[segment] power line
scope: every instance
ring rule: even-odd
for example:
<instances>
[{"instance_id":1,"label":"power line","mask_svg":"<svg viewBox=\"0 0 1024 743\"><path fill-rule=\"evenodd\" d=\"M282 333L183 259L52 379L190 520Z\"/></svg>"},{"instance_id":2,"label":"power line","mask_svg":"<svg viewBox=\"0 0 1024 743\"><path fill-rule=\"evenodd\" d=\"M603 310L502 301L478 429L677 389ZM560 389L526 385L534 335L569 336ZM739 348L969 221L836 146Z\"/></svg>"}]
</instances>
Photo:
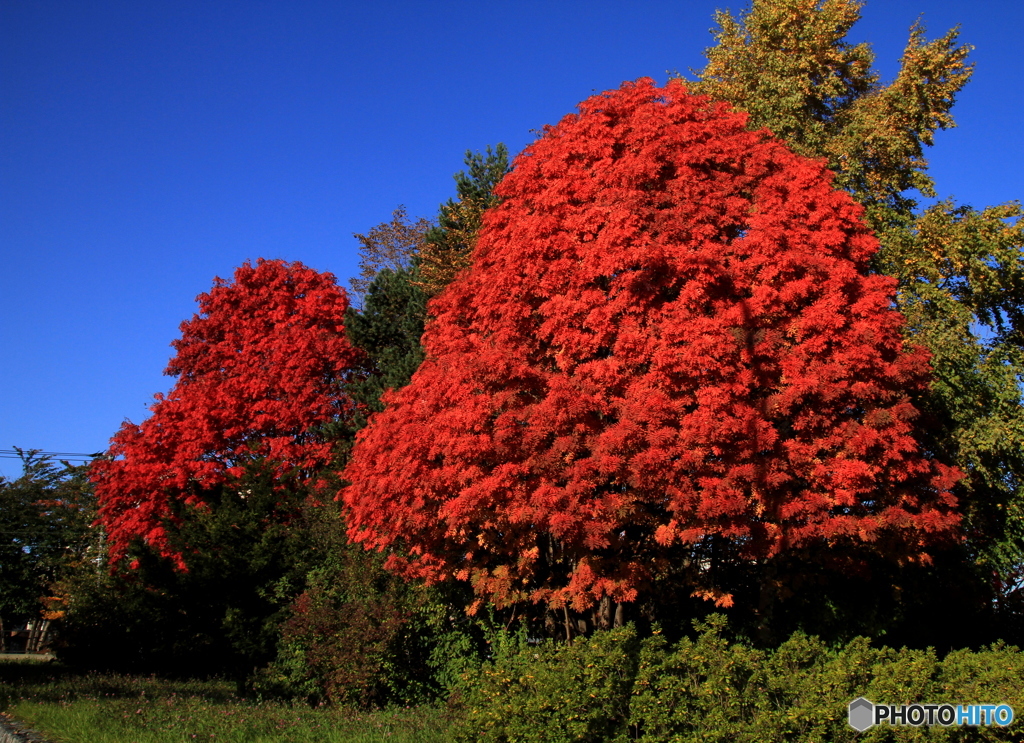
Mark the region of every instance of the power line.
<instances>
[{"instance_id":1,"label":"power line","mask_svg":"<svg viewBox=\"0 0 1024 743\"><path fill-rule=\"evenodd\" d=\"M62 456L61 459L75 459L90 460L100 458L94 455L74 455L72 456ZM0 458L19 459L23 459L20 456L6 453L0 453ZM31 457L34 459L48 458L52 455L47 455L44 457Z\"/></svg>"},{"instance_id":2,"label":"power line","mask_svg":"<svg viewBox=\"0 0 1024 743\"><path fill-rule=\"evenodd\" d=\"M82 466L104 456L104 452L88 453L62 452L14 448L16 449L0 449L0 460L17 460L25 466L33 464L40 464L49 460L55 459L69 465Z\"/></svg>"},{"instance_id":3,"label":"power line","mask_svg":"<svg viewBox=\"0 0 1024 743\"><path fill-rule=\"evenodd\" d=\"M0 456L22 458L23 453L28 456L58 456L73 457L77 460L94 460L98 457L103 455L103 451L95 451L91 453L86 453L82 451L44 451L41 449L0 449Z\"/></svg>"}]
</instances>

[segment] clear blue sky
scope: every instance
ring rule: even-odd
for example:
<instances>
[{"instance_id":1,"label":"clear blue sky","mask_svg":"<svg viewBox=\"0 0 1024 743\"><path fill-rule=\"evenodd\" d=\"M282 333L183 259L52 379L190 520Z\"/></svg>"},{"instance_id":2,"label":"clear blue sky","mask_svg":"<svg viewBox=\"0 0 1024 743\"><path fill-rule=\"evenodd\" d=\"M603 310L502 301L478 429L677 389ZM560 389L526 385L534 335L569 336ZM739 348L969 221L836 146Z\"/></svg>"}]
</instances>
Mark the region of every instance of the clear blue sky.
<instances>
[{"instance_id":1,"label":"clear blue sky","mask_svg":"<svg viewBox=\"0 0 1024 743\"><path fill-rule=\"evenodd\" d=\"M142 420L155 392L167 390L173 380L162 375L180 322L194 313L194 297L247 259L281 257L333 272L343 284L356 272L357 244L351 233L366 231L404 203L412 215L435 216L438 204L450 196L465 151L503 141L515 153L587 95L645 75L664 83L667 71L701 67L717 0L661 2L305 2L2 0L0 12L0 450L16 446L70 452L101 451L124 419ZM978 207L1024 197L1022 6L1017 0L953 1L871 0L849 40L872 42L883 75L892 78L910 26L922 13L931 38L960 23L963 40L975 46L976 75L954 109L960 128L940 134L930 156L940 193ZM0 475L19 475L18 462L0 458Z\"/></svg>"}]
</instances>

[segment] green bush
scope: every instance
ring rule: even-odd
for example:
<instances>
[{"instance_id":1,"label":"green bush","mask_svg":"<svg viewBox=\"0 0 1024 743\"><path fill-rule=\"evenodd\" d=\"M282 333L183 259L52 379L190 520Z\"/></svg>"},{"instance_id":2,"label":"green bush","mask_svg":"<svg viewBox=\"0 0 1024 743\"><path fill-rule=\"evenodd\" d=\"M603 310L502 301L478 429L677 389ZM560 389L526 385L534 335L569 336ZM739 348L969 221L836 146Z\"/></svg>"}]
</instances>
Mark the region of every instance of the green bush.
<instances>
[{"instance_id":1,"label":"green bush","mask_svg":"<svg viewBox=\"0 0 1024 743\"><path fill-rule=\"evenodd\" d=\"M465 673L451 706L458 717L455 733L456 740L486 743L552 743L627 740L626 726L631 688L636 672L639 644L632 626L599 633L571 644L557 644L550 641L534 644L524 635L500 634L492 640L493 658L475 670Z\"/></svg>"},{"instance_id":2,"label":"green bush","mask_svg":"<svg viewBox=\"0 0 1024 743\"><path fill-rule=\"evenodd\" d=\"M697 634L672 646L658 633L640 643L631 627L599 633L573 644L530 644L524 636L501 636L494 644L493 659L466 675L450 707L459 719L455 729L460 740L492 743L637 740L646 743L797 743L879 743L883 741L1004 741L1022 740L1020 720L1007 727L920 727L879 725L859 734L847 724L847 705L860 695L878 703L1009 704L1018 716L1024 715L1024 653L1000 644L980 651L958 650L940 660L933 651L873 647L862 637L832 649L816 638L797 632L776 649L762 650L725 639L725 619L714 617L696 625Z\"/></svg>"},{"instance_id":3,"label":"green bush","mask_svg":"<svg viewBox=\"0 0 1024 743\"><path fill-rule=\"evenodd\" d=\"M737 741L758 740L750 726L757 716L755 707L762 701L764 690L758 684L764 653L739 645L730 645L720 636L725 620L717 616L696 625L701 632L695 642L685 637L673 650L658 634L644 641L630 711L630 728L634 739L641 735L644 741L718 740L723 731Z\"/></svg>"},{"instance_id":4,"label":"green bush","mask_svg":"<svg viewBox=\"0 0 1024 743\"><path fill-rule=\"evenodd\" d=\"M1017 649L1000 646L977 652L962 649L939 661L932 650L872 648L866 638L858 638L833 651L816 638L796 633L774 651L757 651L740 644L729 644L722 636L725 622L716 619L702 626L696 641L685 639L669 650L656 636L644 643L630 710L631 737L649 743L664 742L795 743L877 743L881 741L934 741L1019 740L1018 723L1006 728L878 726L859 734L847 724L847 704L861 695L877 703L1005 703L1024 711L1024 698L1019 685L1024 676L1024 656Z\"/></svg>"}]
</instances>

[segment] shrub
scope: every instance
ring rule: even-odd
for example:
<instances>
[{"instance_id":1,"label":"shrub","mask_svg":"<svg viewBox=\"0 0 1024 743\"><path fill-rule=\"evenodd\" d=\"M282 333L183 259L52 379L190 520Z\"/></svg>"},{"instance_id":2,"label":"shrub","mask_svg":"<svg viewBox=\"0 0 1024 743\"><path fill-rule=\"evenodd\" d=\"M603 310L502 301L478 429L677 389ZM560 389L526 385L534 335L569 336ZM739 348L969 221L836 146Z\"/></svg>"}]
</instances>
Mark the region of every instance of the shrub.
<instances>
[{"instance_id":1,"label":"shrub","mask_svg":"<svg viewBox=\"0 0 1024 743\"><path fill-rule=\"evenodd\" d=\"M761 650L725 639L725 619L716 616L695 625L698 633L671 646L658 632L640 643L631 627L598 633L572 644L530 644L523 635L498 638L492 659L465 677L450 707L460 717L455 729L460 740L492 743L637 740L646 743L797 743L877 743L881 741L1020 741L1019 722L1006 727L920 727L879 725L859 734L847 724L847 704L861 695L877 703L1009 704L1019 715L1024 709L1024 655L1016 648L998 644L980 651L956 650L940 660L933 650L873 648L865 637L831 649L817 638L797 632L776 649Z\"/></svg>"},{"instance_id":2,"label":"shrub","mask_svg":"<svg viewBox=\"0 0 1024 743\"><path fill-rule=\"evenodd\" d=\"M445 588L410 584L382 568L382 558L348 542L334 504L324 504L310 517L312 555L317 564L305 576L305 590L293 601L281 626L276 658L268 667L259 671L253 680L253 689L264 695L363 707L418 704L443 699L466 664L479 663L480 632L464 613L465 598Z\"/></svg>"},{"instance_id":3,"label":"shrub","mask_svg":"<svg viewBox=\"0 0 1024 743\"><path fill-rule=\"evenodd\" d=\"M511 743L519 741L534 743L561 743L571 741L625 740L630 694L636 672L639 644L632 626L598 633L570 644L547 641L535 644L522 633L518 635L499 634L492 642L493 657L476 670L465 674L451 706L460 718L455 730L457 740L485 743Z\"/></svg>"}]
</instances>

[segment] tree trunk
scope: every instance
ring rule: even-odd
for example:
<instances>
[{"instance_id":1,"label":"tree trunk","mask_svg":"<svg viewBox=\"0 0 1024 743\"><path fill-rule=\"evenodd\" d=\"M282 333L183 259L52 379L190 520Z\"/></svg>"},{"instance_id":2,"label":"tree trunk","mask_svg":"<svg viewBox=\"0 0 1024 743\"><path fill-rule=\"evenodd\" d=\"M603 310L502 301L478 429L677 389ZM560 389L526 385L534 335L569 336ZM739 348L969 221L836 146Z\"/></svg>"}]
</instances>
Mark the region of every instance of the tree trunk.
<instances>
[{"instance_id":1,"label":"tree trunk","mask_svg":"<svg viewBox=\"0 0 1024 743\"><path fill-rule=\"evenodd\" d=\"M610 597L606 595L601 598L598 608L596 625L603 630L611 629L613 619L612 604Z\"/></svg>"},{"instance_id":2,"label":"tree trunk","mask_svg":"<svg viewBox=\"0 0 1024 743\"><path fill-rule=\"evenodd\" d=\"M25 646L25 653L28 654L35 652L36 641L39 633L39 620L34 620L28 623L28 628L29 634Z\"/></svg>"},{"instance_id":3,"label":"tree trunk","mask_svg":"<svg viewBox=\"0 0 1024 743\"><path fill-rule=\"evenodd\" d=\"M772 635L772 617L778 591L778 582L776 578L776 563L774 559L769 558L762 576L757 613L758 617L757 635L759 642L766 647L771 643Z\"/></svg>"},{"instance_id":4,"label":"tree trunk","mask_svg":"<svg viewBox=\"0 0 1024 743\"><path fill-rule=\"evenodd\" d=\"M34 626L38 628L30 639L30 647L28 652L37 653L46 646L51 622L45 619L34 623Z\"/></svg>"},{"instance_id":5,"label":"tree trunk","mask_svg":"<svg viewBox=\"0 0 1024 743\"><path fill-rule=\"evenodd\" d=\"M590 628L588 624L587 620L585 616L578 616L576 622L579 635L583 636L587 636L590 632Z\"/></svg>"}]
</instances>

